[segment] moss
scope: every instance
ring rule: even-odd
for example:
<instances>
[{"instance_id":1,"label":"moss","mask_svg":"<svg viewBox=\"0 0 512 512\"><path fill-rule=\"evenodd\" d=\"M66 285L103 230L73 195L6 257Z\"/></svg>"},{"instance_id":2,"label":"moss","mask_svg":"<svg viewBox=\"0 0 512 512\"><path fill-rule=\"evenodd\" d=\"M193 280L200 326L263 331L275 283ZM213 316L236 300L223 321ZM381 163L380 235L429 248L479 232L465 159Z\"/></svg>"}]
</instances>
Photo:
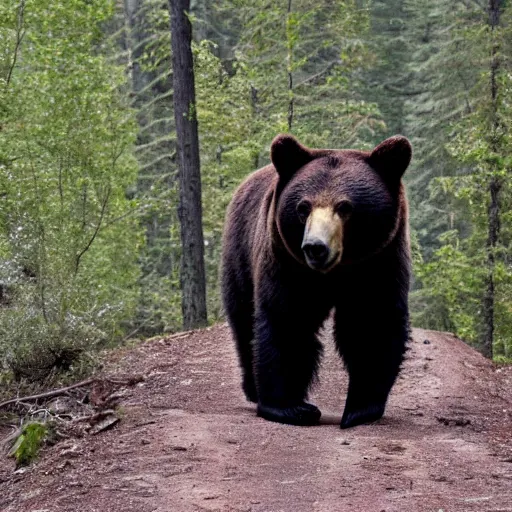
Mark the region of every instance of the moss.
<instances>
[{"instance_id":1,"label":"moss","mask_svg":"<svg viewBox=\"0 0 512 512\"><path fill-rule=\"evenodd\" d=\"M37 458L41 447L48 433L48 427L41 423L31 423L24 426L10 453L15 458L18 467L27 465Z\"/></svg>"}]
</instances>

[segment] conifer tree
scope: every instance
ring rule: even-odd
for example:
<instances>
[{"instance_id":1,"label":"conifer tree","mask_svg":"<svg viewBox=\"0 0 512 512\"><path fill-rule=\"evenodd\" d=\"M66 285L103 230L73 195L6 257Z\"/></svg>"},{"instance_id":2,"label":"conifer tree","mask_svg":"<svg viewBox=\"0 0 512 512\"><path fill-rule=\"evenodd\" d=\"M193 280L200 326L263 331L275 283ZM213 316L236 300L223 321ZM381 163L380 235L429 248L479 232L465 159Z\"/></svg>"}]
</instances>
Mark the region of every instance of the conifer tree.
<instances>
[{"instance_id":1,"label":"conifer tree","mask_svg":"<svg viewBox=\"0 0 512 512\"><path fill-rule=\"evenodd\" d=\"M195 91L194 67L192 53L192 27L189 18L190 0L169 0L171 29L174 111L176 130L179 177L179 214L181 237L181 272L180 276L182 297L183 327L187 329L203 326L207 322L206 301L206 285L204 263L204 245L202 219L201 176L200 172L199 145Z\"/></svg>"}]
</instances>

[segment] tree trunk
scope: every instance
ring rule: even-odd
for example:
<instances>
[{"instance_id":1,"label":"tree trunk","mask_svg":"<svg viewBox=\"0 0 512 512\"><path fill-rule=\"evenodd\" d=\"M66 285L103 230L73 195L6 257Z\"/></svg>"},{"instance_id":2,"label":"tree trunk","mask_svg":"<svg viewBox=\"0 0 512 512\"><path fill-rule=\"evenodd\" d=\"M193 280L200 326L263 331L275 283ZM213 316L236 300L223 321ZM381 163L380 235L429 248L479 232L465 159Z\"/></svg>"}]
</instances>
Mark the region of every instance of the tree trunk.
<instances>
[{"instance_id":1,"label":"tree trunk","mask_svg":"<svg viewBox=\"0 0 512 512\"><path fill-rule=\"evenodd\" d=\"M486 281L486 290L483 303L484 325L483 354L492 360L494 339L495 319L494 313L495 299L495 284L494 280L495 270L495 250L497 246L500 228L500 196L501 184L500 180L492 171L488 187L490 198L488 210L488 236L486 245L488 272ZM489 24L491 28L491 52L490 75L491 117L491 138L490 145L492 153L496 154L499 150L498 86L498 75L500 67L499 56L499 45L496 39L496 30L500 22L500 8L503 0L489 0Z\"/></svg>"},{"instance_id":2,"label":"tree trunk","mask_svg":"<svg viewBox=\"0 0 512 512\"><path fill-rule=\"evenodd\" d=\"M293 79L293 48L292 35L290 32L292 29L290 24L290 20L292 8L292 0L288 0L287 15L286 21L287 27L286 26L287 36L287 62L288 84L289 99L288 108L288 131L291 132L293 123L294 113L294 102Z\"/></svg>"},{"instance_id":3,"label":"tree trunk","mask_svg":"<svg viewBox=\"0 0 512 512\"><path fill-rule=\"evenodd\" d=\"M169 0L171 20L171 34L174 104L174 112L176 127L180 199L178 213L180 222L182 250L181 261L181 277L183 326L185 330L205 325L207 321L204 257L204 246L202 226L201 179L200 172L198 129L196 111L194 73L191 47L192 29L188 14L190 7L190 0Z\"/></svg>"}]
</instances>

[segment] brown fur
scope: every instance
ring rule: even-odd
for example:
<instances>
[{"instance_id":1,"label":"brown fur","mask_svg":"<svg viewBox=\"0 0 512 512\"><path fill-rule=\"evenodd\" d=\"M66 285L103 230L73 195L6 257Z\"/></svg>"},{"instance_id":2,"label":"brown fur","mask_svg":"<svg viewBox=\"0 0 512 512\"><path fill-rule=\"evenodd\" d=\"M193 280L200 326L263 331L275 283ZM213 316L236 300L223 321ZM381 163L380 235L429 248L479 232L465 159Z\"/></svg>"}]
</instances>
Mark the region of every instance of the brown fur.
<instances>
[{"instance_id":1,"label":"brown fur","mask_svg":"<svg viewBox=\"0 0 512 512\"><path fill-rule=\"evenodd\" d=\"M332 307L336 310L336 343L350 374L350 387L342 423L344 427L376 419L383 414L387 397L400 368L408 333L407 295L409 284L409 245L406 195L400 179L410 160L411 152L409 142L403 137L389 138L371 152L348 150L309 150L288 135L274 139L271 150L272 164L253 173L238 188L227 211L223 248L222 281L224 306L236 340L243 374L243 387L249 400L257 401L260 416L285 423L308 424L317 421L320 413L315 407L304 402L310 385L315 376L322 348L315 336ZM316 269L305 256L307 239L304 235L309 213L316 208L333 209L333 223L342 218L341 229L336 225L314 231L329 252L342 247L341 257L331 266Z\"/></svg>"}]
</instances>

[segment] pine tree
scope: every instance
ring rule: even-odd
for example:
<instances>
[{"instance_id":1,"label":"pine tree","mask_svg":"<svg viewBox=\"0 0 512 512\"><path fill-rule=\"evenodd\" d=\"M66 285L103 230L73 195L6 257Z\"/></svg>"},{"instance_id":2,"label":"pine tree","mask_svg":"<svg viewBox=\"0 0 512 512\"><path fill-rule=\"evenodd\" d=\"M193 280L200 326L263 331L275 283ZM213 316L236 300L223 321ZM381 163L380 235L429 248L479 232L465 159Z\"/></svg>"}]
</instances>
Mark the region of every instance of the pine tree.
<instances>
[{"instance_id":1,"label":"pine tree","mask_svg":"<svg viewBox=\"0 0 512 512\"><path fill-rule=\"evenodd\" d=\"M235 48L236 59L245 67L250 85L253 110L254 145L265 149L276 133L290 130L311 146L363 147L380 123L375 104L366 102L358 92L360 80L359 70L369 62L369 56L363 37L368 29L368 11L352 1L341 2L298 0L270 6L261 1L232 0L221 2L221 6L234 12L239 20L235 25L244 27ZM259 158L258 164L269 159L266 155ZM311 27L322 27L318 31Z\"/></svg>"},{"instance_id":2,"label":"pine tree","mask_svg":"<svg viewBox=\"0 0 512 512\"><path fill-rule=\"evenodd\" d=\"M442 148L450 158L450 172L436 172L437 176L430 181L430 190L434 197L426 197L425 202L432 204L441 197L444 201L444 209L451 208L451 222L439 240L440 244L418 269L424 297L430 297L438 306L442 304L451 328L468 340L478 344L490 358L493 354L506 355L511 343L509 332L511 321L507 293L510 289L511 276L506 263L504 248L509 242L501 233L502 229L509 231L501 207L511 199L504 177L507 172L510 144L506 128L510 118L510 111L503 95L509 88L509 27L500 21L508 16L508 10L496 12L497 4L490 4L487 9L472 3L451 14L445 22L449 27L446 43L431 60L449 67L452 76L439 74L446 86L437 88L446 100L435 104L441 109L435 124L442 127L445 138Z\"/></svg>"},{"instance_id":3,"label":"pine tree","mask_svg":"<svg viewBox=\"0 0 512 512\"><path fill-rule=\"evenodd\" d=\"M181 237L181 281L183 324L184 330L202 326L207 323L206 298L206 285L204 263L204 249L202 217L201 176L200 172L199 145L195 91L194 66L192 54L192 28L188 15L190 8L190 0L169 0L171 27L174 111L176 128L180 199L179 214Z\"/></svg>"}]
</instances>

